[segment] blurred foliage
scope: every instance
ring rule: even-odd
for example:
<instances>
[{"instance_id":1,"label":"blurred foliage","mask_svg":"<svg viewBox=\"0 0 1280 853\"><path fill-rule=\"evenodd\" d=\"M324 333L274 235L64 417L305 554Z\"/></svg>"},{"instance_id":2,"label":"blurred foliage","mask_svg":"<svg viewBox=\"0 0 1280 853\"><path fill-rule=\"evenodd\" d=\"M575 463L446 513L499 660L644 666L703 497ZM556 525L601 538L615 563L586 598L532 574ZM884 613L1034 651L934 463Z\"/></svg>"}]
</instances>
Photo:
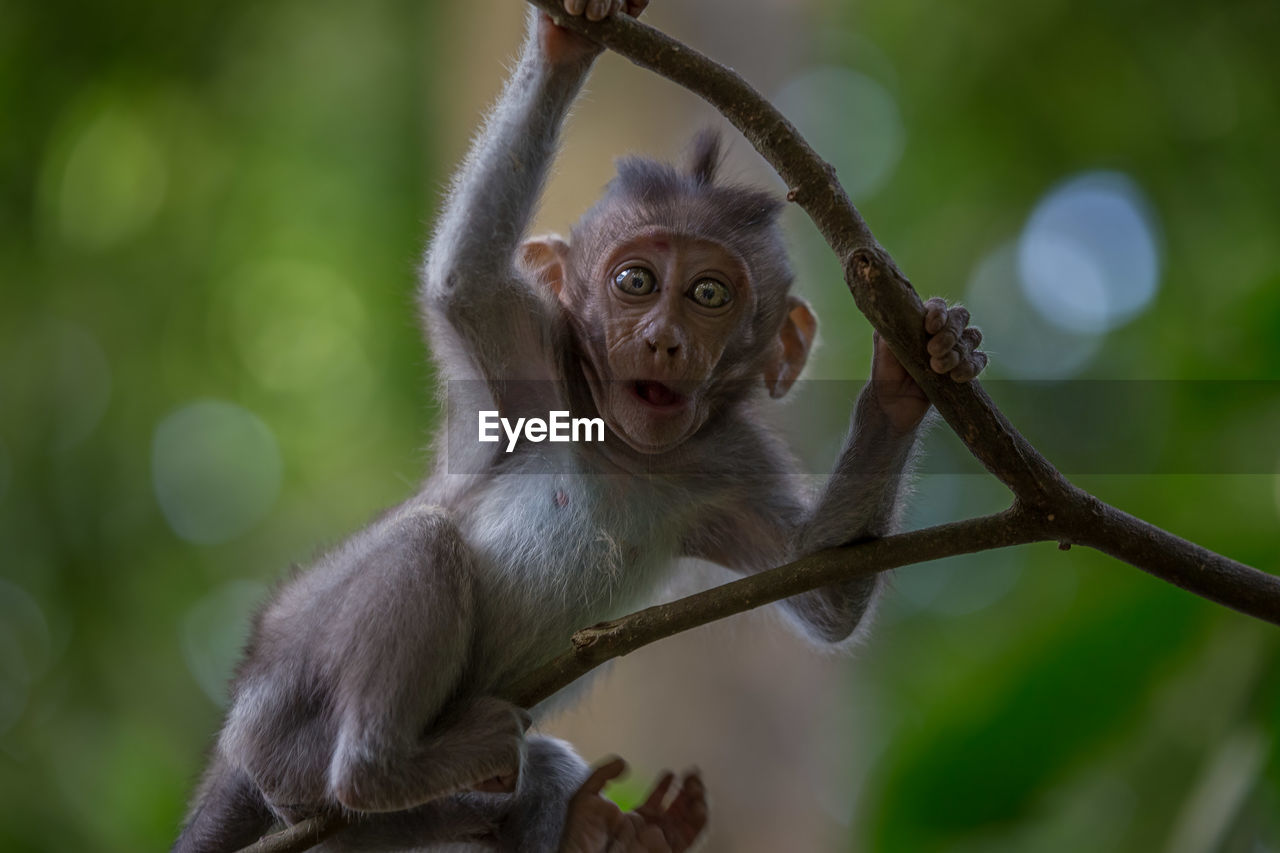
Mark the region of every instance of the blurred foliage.
<instances>
[{"instance_id":1,"label":"blurred foliage","mask_svg":"<svg viewBox=\"0 0 1280 853\"><path fill-rule=\"evenodd\" d=\"M437 156L426 84L438 7L408 0L74 4L0 2L0 287L0 784L0 851L156 850L168 845L219 714L220 688L249 606L281 568L403 495L420 473L434 413L410 300L414 262L447 165ZM1274 3L833 3L813 9L813 62L856 69L889 91L901 114L906 143L887 183L861 202L869 221L922 289L960 295L981 257L1015 237L1036 200L1064 177L1086 170L1119 170L1143 188L1160 227L1162 287L1148 311L1103 339L1082 375L1097 378L1280 379L1280 172L1273 168L1280 133L1280 6ZM877 710L850 765L868 765L849 845L875 851L1255 851L1280 849L1280 643L1274 630L1176 591L1094 553L1043 546L905 570L856 679ZM1215 549L1276 572L1280 550L1280 423L1247 428L1256 474L1080 477L1099 496ZM927 523L999 507L1003 495L980 477L926 476L910 521ZM1235 434L1230 407L1183 408L1153 426L1181 450L1180 435ZM829 337L824 357L849 377L865 370L866 332ZM865 328L838 287L815 293L826 329ZM833 282L833 263L811 233L796 229L800 268ZM183 526L186 511L213 513L216 525ZM202 482L224 483L227 494L191 493Z\"/></svg>"}]
</instances>

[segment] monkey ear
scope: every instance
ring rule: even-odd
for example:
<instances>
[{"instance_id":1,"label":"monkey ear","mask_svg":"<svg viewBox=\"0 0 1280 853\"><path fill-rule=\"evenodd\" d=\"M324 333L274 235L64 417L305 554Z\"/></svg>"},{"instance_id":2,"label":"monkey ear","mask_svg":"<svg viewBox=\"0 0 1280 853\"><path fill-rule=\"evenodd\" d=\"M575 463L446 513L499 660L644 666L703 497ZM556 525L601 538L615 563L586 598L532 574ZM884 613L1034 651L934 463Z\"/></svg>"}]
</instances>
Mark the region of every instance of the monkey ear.
<instances>
[{"instance_id":1,"label":"monkey ear","mask_svg":"<svg viewBox=\"0 0 1280 853\"><path fill-rule=\"evenodd\" d=\"M816 337L817 319L807 303L797 297L789 296L787 314L780 332L773 356L765 368L764 377L770 396L776 399L785 395L799 376L806 362L811 347Z\"/></svg>"},{"instance_id":2,"label":"monkey ear","mask_svg":"<svg viewBox=\"0 0 1280 853\"><path fill-rule=\"evenodd\" d=\"M558 235L550 234L528 239L520 247L517 255L518 265L536 280L549 288L558 299L563 288L569 247L568 243Z\"/></svg>"}]
</instances>

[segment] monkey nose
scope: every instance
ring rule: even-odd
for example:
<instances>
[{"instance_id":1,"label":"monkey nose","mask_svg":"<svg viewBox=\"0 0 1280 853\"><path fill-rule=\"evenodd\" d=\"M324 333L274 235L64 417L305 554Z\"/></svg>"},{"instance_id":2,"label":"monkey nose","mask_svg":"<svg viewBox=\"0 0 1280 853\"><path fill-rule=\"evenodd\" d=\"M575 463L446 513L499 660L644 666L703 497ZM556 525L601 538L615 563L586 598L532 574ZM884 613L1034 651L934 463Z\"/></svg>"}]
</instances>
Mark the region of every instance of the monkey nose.
<instances>
[{"instance_id":1,"label":"monkey nose","mask_svg":"<svg viewBox=\"0 0 1280 853\"><path fill-rule=\"evenodd\" d=\"M667 356L674 356L678 353L680 346L678 342L674 342L660 341L654 337L647 336L645 340L651 352L656 354L661 349L665 349Z\"/></svg>"}]
</instances>

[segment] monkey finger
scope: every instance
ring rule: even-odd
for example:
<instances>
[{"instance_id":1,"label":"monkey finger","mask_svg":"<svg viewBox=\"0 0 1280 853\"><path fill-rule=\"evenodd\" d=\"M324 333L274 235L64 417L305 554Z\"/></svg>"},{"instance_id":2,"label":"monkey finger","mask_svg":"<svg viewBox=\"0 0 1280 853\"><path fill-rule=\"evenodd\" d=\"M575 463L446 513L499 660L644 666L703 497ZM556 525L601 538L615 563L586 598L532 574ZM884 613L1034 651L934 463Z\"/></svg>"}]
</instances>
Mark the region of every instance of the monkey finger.
<instances>
[{"instance_id":1,"label":"monkey finger","mask_svg":"<svg viewBox=\"0 0 1280 853\"><path fill-rule=\"evenodd\" d=\"M663 830L667 841L674 851L683 851L691 847L706 826L706 819L705 806L700 811L696 809L669 816L663 823Z\"/></svg>"},{"instance_id":2,"label":"monkey finger","mask_svg":"<svg viewBox=\"0 0 1280 853\"><path fill-rule=\"evenodd\" d=\"M668 838L678 850L690 846L706 826L708 813L704 787L701 778L695 773L686 776L679 791L668 809L668 823L675 838Z\"/></svg>"},{"instance_id":3,"label":"monkey finger","mask_svg":"<svg viewBox=\"0 0 1280 853\"><path fill-rule=\"evenodd\" d=\"M579 788L574 798L597 796L608 782L622 775L627 769L627 763L620 756L612 756L596 766L588 777Z\"/></svg>"},{"instance_id":4,"label":"monkey finger","mask_svg":"<svg viewBox=\"0 0 1280 853\"><path fill-rule=\"evenodd\" d=\"M607 849L609 853L625 853L630 850L637 837L638 830L643 824L643 820L634 814L624 813L620 822L611 832L610 844Z\"/></svg>"},{"instance_id":5,"label":"monkey finger","mask_svg":"<svg viewBox=\"0 0 1280 853\"><path fill-rule=\"evenodd\" d=\"M981 331L975 327L969 327L964 330L958 350L962 354L961 362L951 373L952 378L958 382L968 382L979 374L987 364L987 355L977 349L983 338Z\"/></svg>"},{"instance_id":6,"label":"monkey finger","mask_svg":"<svg viewBox=\"0 0 1280 853\"><path fill-rule=\"evenodd\" d=\"M564 8L567 13L571 15L582 15L587 6L587 0L564 0Z\"/></svg>"},{"instance_id":7,"label":"monkey finger","mask_svg":"<svg viewBox=\"0 0 1280 853\"><path fill-rule=\"evenodd\" d=\"M940 357L932 357L930 360L931 369L936 373L941 374L948 374L960 364L961 360L961 355L957 350L953 349Z\"/></svg>"},{"instance_id":8,"label":"monkey finger","mask_svg":"<svg viewBox=\"0 0 1280 853\"><path fill-rule=\"evenodd\" d=\"M967 327L970 320L970 313L964 306L956 305L948 309L948 313L946 321L945 329L954 335L958 341Z\"/></svg>"},{"instance_id":9,"label":"monkey finger","mask_svg":"<svg viewBox=\"0 0 1280 853\"><path fill-rule=\"evenodd\" d=\"M686 773L681 785L680 789L672 803L673 806L686 806L692 804L705 802L705 787L699 772L695 769Z\"/></svg>"},{"instance_id":10,"label":"monkey finger","mask_svg":"<svg viewBox=\"0 0 1280 853\"><path fill-rule=\"evenodd\" d=\"M956 346L958 339L954 332L949 329L944 329L943 331L933 336L929 341L926 348L928 353L932 356L941 357Z\"/></svg>"},{"instance_id":11,"label":"monkey finger","mask_svg":"<svg viewBox=\"0 0 1280 853\"><path fill-rule=\"evenodd\" d=\"M675 778L674 774L669 771L664 772L646 799L635 811L651 819L661 815L666 797Z\"/></svg>"},{"instance_id":12,"label":"monkey finger","mask_svg":"<svg viewBox=\"0 0 1280 853\"><path fill-rule=\"evenodd\" d=\"M627 814L610 801L598 797L596 801L603 810L603 816L606 829L610 837L617 834L628 820Z\"/></svg>"},{"instance_id":13,"label":"monkey finger","mask_svg":"<svg viewBox=\"0 0 1280 853\"><path fill-rule=\"evenodd\" d=\"M708 806L703 798L686 802L679 807L678 823L683 839L687 844L691 844L706 827L708 820Z\"/></svg>"},{"instance_id":14,"label":"monkey finger","mask_svg":"<svg viewBox=\"0 0 1280 853\"><path fill-rule=\"evenodd\" d=\"M591 21L599 21L604 19L610 10L611 0L590 0L586 12L587 19Z\"/></svg>"},{"instance_id":15,"label":"monkey finger","mask_svg":"<svg viewBox=\"0 0 1280 853\"><path fill-rule=\"evenodd\" d=\"M650 824L639 830L635 847L648 853L667 853L671 852L671 847L662 831L658 826Z\"/></svg>"},{"instance_id":16,"label":"monkey finger","mask_svg":"<svg viewBox=\"0 0 1280 853\"><path fill-rule=\"evenodd\" d=\"M930 334L936 334L942 330L946 324L948 311L945 300L939 297L932 297L925 304L925 329Z\"/></svg>"},{"instance_id":17,"label":"monkey finger","mask_svg":"<svg viewBox=\"0 0 1280 853\"><path fill-rule=\"evenodd\" d=\"M985 367L988 361L987 355L980 351L974 351L949 374L955 382L964 383L970 381L978 375Z\"/></svg>"}]
</instances>

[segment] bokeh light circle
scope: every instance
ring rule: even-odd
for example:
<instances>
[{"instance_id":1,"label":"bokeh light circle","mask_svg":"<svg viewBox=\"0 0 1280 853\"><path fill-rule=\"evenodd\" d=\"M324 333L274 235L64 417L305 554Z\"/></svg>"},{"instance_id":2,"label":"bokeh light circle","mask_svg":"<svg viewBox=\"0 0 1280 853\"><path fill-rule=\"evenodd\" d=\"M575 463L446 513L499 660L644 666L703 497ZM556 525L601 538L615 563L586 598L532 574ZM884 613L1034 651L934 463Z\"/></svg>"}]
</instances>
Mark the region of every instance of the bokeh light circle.
<instances>
[{"instance_id":1,"label":"bokeh light circle","mask_svg":"<svg viewBox=\"0 0 1280 853\"><path fill-rule=\"evenodd\" d=\"M9 453L3 441L0 441L0 501L3 501L9 490L10 483L12 478L12 465Z\"/></svg>"},{"instance_id":2,"label":"bokeh light circle","mask_svg":"<svg viewBox=\"0 0 1280 853\"><path fill-rule=\"evenodd\" d=\"M22 716L27 704L30 682L16 641L5 628L0 627L0 734L8 731Z\"/></svg>"},{"instance_id":3,"label":"bokeh light circle","mask_svg":"<svg viewBox=\"0 0 1280 853\"><path fill-rule=\"evenodd\" d=\"M811 144L835 167L841 182L854 200L871 197L887 184L900 160L905 142L905 129L896 100L881 84L864 74L844 67L828 66L808 70L789 80L776 95L777 106L800 130Z\"/></svg>"},{"instance_id":4,"label":"bokeh light circle","mask_svg":"<svg viewBox=\"0 0 1280 853\"><path fill-rule=\"evenodd\" d=\"M254 610L267 598L267 587L259 582L240 580L226 584L193 605L184 616L181 629L181 645L184 658L190 672L205 693L219 706L227 705L229 681L247 639Z\"/></svg>"},{"instance_id":5,"label":"bokeh light circle","mask_svg":"<svg viewBox=\"0 0 1280 853\"><path fill-rule=\"evenodd\" d=\"M30 318L15 338L14 345L9 351L10 362L17 370L3 386L5 400L0 407L7 405L12 412L21 412L23 419L49 450L63 452L76 448L97 430L109 406L112 394L112 370L105 351L92 331L79 323L47 316ZM0 470L0 493L3 489L4 472Z\"/></svg>"},{"instance_id":6,"label":"bokeh light circle","mask_svg":"<svg viewBox=\"0 0 1280 853\"><path fill-rule=\"evenodd\" d=\"M20 719L26 707L30 684L44 673L49 666L51 655L51 638L46 618L38 604L25 590L0 578L0 734L9 729Z\"/></svg>"},{"instance_id":7,"label":"bokeh light circle","mask_svg":"<svg viewBox=\"0 0 1280 853\"><path fill-rule=\"evenodd\" d=\"M87 249L103 249L133 237L149 226L158 212L166 195L168 170L165 153L151 128L124 105L108 101L73 130L64 166L56 178L51 175L44 192L55 215L59 233L68 244Z\"/></svg>"},{"instance_id":8,"label":"bokeh light circle","mask_svg":"<svg viewBox=\"0 0 1280 853\"><path fill-rule=\"evenodd\" d=\"M1135 181L1117 172L1088 172L1068 180L1052 189L1033 209L1018 241L1018 272L1026 298L1048 323L1079 334L1099 334L1129 321L1150 303L1158 289L1160 270L1157 230L1149 203Z\"/></svg>"},{"instance_id":9,"label":"bokeh light circle","mask_svg":"<svg viewBox=\"0 0 1280 853\"><path fill-rule=\"evenodd\" d=\"M49 387L56 397L57 417L51 437L53 447L58 450L70 449L86 439L96 429L107 409L111 397L112 373L106 355L97 339L84 327L67 321L50 325L45 343L52 357L47 363Z\"/></svg>"},{"instance_id":10,"label":"bokeh light circle","mask_svg":"<svg viewBox=\"0 0 1280 853\"><path fill-rule=\"evenodd\" d=\"M152 470L154 491L163 514L174 532L185 540L200 544L214 544L230 540L247 531L269 511L279 492L282 476L282 462L274 435L264 422L243 407L220 401L208 400L192 403L168 415L155 429L152 446Z\"/></svg>"},{"instance_id":11,"label":"bokeh light circle","mask_svg":"<svg viewBox=\"0 0 1280 853\"><path fill-rule=\"evenodd\" d=\"M229 318L234 345L247 369L263 386L274 391L314 393L339 390L348 404L355 394L368 393L373 374L361 344L365 323L365 307L356 292L333 271L321 265L281 260L238 268L228 283Z\"/></svg>"},{"instance_id":12,"label":"bokeh light circle","mask_svg":"<svg viewBox=\"0 0 1280 853\"><path fill-rule=\"evenodd\" d=\"M1028 299L1019 277L1016 246L1011 243L996 248L979 261L970 278L964 301L984 335L983 349L991 356L989 376L1022 379L1058 379L1074 376L1085 368L1099 349L1103 339L1100 335L1076 333L1048 322Z\"/></svg>"},{"instance_id":13,"label":"bokeh light circle","mask_svg":"<svg viewBox=\"0 0 1280 853\"><path fill-rule=\"evenodd\" d=\"M994 605L1014 589L1023 575L1024 563L1022 555L1011 549L978 554L960 555L913 565L896 572L893 577L894 598L904 610L928 611L958 617L976 613ZM1005 502L1005 493L991 481L980 480L970 475L931 474L922 476L919 489L908 512L910 528L925 527L950 521L962 514L985 511Z\"/></svg>"}]
</instances>

